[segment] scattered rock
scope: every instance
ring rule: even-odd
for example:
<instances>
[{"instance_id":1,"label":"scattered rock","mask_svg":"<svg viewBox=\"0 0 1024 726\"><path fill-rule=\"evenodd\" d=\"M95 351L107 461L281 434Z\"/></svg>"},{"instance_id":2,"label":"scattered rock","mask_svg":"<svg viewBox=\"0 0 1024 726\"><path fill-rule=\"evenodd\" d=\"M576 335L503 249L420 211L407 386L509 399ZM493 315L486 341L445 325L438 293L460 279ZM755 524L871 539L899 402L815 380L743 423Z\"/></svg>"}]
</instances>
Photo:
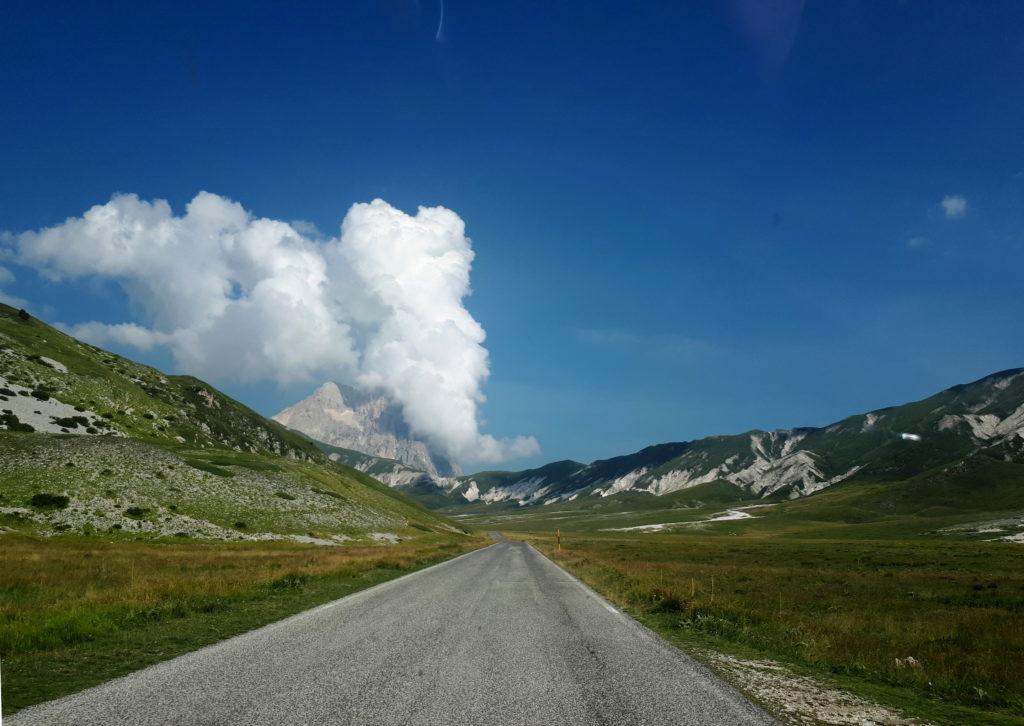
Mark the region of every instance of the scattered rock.
<instances>
[{"instance_id":1,"label":"scattered rock","mask_svg":"<svg viewBox=\"0 0 1024 726\"><path fill-rule=\"evenodd\" d=\"M920 669L921 665L919 661L912 656L908 656L904 658L895 658L895 664L896 668L901 669L907 668L912 669Z\"/></svg>"},{"instance_id":2,"label":"scattered rock","mask_svg":"<svg viewBox=\"0 0 1024 726\"><path fill-rule=\"evenodd\" d=\"M777 662L764 660L748 660L713 652L704 652L705 656L716 666L722 670L743 689L774 711L785 724L832 724L842 726L923 726L918 720L905 718L893 710L842 690L825 686L808 677L796 675ZM918 662L909 655L904 661Z\"/></svg>"}]
</instances>

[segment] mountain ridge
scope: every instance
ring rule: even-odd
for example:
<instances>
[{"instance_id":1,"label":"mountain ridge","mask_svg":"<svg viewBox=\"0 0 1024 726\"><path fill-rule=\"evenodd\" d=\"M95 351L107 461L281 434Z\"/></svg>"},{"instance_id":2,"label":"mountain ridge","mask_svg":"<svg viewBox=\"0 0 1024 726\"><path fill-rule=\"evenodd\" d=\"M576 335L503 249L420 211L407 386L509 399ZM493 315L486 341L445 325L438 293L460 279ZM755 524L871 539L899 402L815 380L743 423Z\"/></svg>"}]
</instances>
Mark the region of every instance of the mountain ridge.
<instances>
[{"instance_id":1,"label":"mountain ridge","mask_svg":"<svg viewBox=\"0 0 1024 726\"><path fill-rule=\"evenodd\" d=\"M901 479L981 453L1010 461L1024 460L1024 368L1011 368L986 375L972 382L953 385L928 398L849 416L825 426L768 430L754 429L738 434L720 434L690 441L655 444L634 453L599 460L586 464L567 460L520 471L486 471L438 482L434 492L425 487L429 477L417 479L407 472L403 481L392 480L397 487L411 487L410 493L435 507L524 506L569 501L585 496L614 496L628 491L664 495L715 482L727 482L752 496L764 498L799 498L845 482L880 478Z\"/></svg>"}]
</instances>

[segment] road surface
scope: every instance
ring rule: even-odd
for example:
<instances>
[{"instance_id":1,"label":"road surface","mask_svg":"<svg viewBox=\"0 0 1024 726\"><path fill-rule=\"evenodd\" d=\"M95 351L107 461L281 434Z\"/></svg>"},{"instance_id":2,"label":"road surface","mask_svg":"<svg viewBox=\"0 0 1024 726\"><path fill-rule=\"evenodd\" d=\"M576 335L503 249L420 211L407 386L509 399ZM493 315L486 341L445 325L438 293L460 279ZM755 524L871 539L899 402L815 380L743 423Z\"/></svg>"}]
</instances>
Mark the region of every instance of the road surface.
<instances>
[{"instance_id":1,"label":"road surface","mask_svg":"<svg viewBox=\"0 0 1024 726\"><path fill-rule=\"evenodd\" d=\"M529 546L500 539L496 544L65 698L25 709L9 719L9 726L76 724L135 724L386 725L390 724L531 726L661 724L724 725L773 723L727 684L623 614Z\"/></svg>"}]
</instances>

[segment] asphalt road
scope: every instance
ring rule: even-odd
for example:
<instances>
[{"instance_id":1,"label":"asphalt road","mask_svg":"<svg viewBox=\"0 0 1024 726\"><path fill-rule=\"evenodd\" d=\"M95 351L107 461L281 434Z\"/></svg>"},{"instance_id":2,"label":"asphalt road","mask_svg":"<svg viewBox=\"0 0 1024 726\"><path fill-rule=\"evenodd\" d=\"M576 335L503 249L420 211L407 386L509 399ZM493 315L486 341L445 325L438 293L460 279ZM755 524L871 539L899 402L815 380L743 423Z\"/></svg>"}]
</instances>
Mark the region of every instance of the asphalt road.
<instances>
[{"instance_id":1,"label":"asphalt road","mask_svg":"<svg viewBox=\"0 0 1024 726\"><path fill-rule=\"evenodd\" d=\"M527 545L501 540L490 547L355 594L282 621L65 698L25 709L9 719L10 726L74 724L318 724L528 725L659 724L727 725L773 723L769 718L708 671L630 619Z\"/></svg>"}]
</instances>

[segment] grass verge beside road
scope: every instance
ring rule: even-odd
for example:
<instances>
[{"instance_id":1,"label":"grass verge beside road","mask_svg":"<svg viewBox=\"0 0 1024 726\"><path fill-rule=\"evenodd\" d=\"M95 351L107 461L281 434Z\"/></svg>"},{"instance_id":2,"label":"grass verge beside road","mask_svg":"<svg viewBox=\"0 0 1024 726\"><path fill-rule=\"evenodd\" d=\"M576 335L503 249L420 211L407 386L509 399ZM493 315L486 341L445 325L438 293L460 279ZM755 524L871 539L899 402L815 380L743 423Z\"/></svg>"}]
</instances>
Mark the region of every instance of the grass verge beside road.
<instances>
[{"instance_id":1,"label":"grass verge beside road","mask_svg":"<svg viewBox=\"0 0 1024 726\"><path fill-rule=\"evenodd\" d=\"M771 658L795 670L932 723L1024 723L1024 552L1019 545L930 538L911 540L813 540L750 536L736 538L710 535L615 534L563 534L561 551L551 535L520 534L569 571L664 637L698 656L705 649L751 658Z\"/></svg>"},{"instance_id":2,"label":"grass verge beside road","mask_svg":"<svg viewBox=\"0 0 1024 726\"><path fill-rule=\"evenodd\" d=\"M104 543L88 537L37 538L8 533L0 536L0 652L3 660L3 707L5 716L31 704L53 699L224 639L488 544L489 540L478 537L428 535L396 545L324 547L274 543Z\"/></svg>"}]
</instances>

